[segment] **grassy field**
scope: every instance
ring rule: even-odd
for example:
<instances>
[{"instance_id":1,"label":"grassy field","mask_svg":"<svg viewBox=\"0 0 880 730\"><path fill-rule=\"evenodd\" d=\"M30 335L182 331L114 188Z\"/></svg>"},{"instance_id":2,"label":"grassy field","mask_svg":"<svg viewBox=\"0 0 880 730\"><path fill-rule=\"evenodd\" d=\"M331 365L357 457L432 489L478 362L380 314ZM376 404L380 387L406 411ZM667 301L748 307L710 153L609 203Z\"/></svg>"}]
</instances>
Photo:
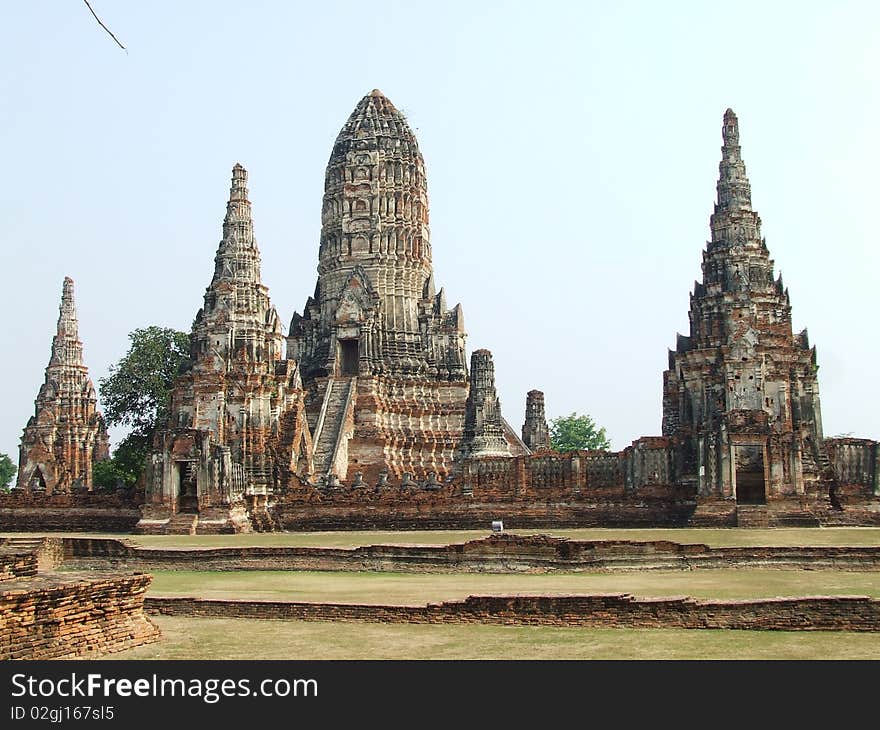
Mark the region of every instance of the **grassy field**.
<instances>
[{"instance_id":1,"label":"grassy field","mask_svg":"<svg viewBox=\"0 0 880 730\"><path fill-rule=\"evenodd\" d=\"M822 595L867 595L880 598L880 573L868 572L738 569L692 571L659 571L604 574L564 573L542 574L447 574L425 573L274 571L205 572L155 571L149 595L199 597L203 598L412 605L466 598L470 595L628 593L640 596L688 595L693 597L731 599L760 597Z\"/></svg>"},{"instance_id":2,"label":"grassy field","mask_svg":"<svg viewBox=\"0 0 880 730\"><path fill-rule=\"evenodd\" d=\"M618 529L604 528L525 530L513 530L514 534L548 534L582 540L666 540L682 543L703 543L713 546L775 546L880 545L880 528L865 527L861 528L835 527L831 528L782 528L760 529L723 528ZM125 538L139 545L154 547L292 546L353 547L375 544L401 544L442 545L482 538L489 534L487 530L452 531L433 530L429 531L370 531L258 533L237 535L179 536L152 536L86 533L46 533L54 536L97 537ZM1 533L4 538L17 533Z\"/></svg>"},{"instance_id":3,"label":"grassy field","mask_svg":"<svg viewBox=\"0 0 880 730\"><path fill-rule=\"evenodd\" d=\"M163 631L162 641L109 656L115 659L531 659L880 659L880 633L651 629L606 629L487 625L405 625L169 617L153 617Z\"/></svg>"}]
</instances>

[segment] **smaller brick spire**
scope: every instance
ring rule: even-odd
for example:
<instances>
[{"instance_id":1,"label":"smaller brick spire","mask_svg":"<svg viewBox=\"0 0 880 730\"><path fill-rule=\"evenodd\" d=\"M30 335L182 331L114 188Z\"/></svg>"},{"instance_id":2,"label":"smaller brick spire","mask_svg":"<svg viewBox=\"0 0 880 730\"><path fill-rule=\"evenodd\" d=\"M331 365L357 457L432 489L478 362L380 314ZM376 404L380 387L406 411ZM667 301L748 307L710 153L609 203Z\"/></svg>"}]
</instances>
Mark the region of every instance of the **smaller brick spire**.
<instances>
[{"instance_id":1,"label":"smaller brick spire","mask_svg":"<svg viewBox=\"0 0 880 730\"><path fill-rule=\"evenodd\" d=\"M466 406L464 430L464 454L472 457L495 456L510 456L510 450L504 435L504 429L499 398L496 391L494 365L491 351L484 349L473 351L471 358L470 388Z\"/></svg>"},{"instance_id":2,"label":"smaller brick spire","mask_svg":"<svg viewBox=\"0 0 880 730\"><path fill-rule=\"evenodd\" d=\"M522 440L531 451L550 448L549 430L546 418L544 392L536 390L532 390L527 393L525 419L522 429Z\"/></svg>"},{"instance_id":3,"label":"smaller brick spire","mask_svg":"<svg viewBox=\"0 0 880 730\"><path fill-rule=\"evenodd\" d=\"M53 492L66 492L78 485L92 487L92 466L94 462L109 458L109 441L104 420L96 409L96 393L83 360L83 347L79 337L74 292L74 281L69 277L64 278L56 332L52 341L50 359L45 371L45 378L35 400L35 412L24 428L19 453L19 468L17 488Z\"/></svg>"}]
</instances>

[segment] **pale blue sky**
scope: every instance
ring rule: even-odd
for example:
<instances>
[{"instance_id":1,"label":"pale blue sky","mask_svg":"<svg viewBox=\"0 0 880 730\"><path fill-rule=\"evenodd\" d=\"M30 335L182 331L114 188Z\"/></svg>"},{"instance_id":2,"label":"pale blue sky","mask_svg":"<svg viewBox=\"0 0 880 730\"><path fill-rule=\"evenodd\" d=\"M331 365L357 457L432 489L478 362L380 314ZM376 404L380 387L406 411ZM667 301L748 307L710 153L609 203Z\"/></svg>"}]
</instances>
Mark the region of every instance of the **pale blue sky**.
<instances>
[{"instance_id":1,"label":"pale blue sky","mask_svg":"<svg viewBox=\"0 0 880 730\"><path fill-rule=\"evenodd\" d=\"M518 428L529 388L545 390L549 416L586 411L607 428L615 449L660 430L662 372L677 331L688 332L688 295L700 271L720 154L722 112L730 106L739 114L743 152L771 255L790 289L796 330L806 326L818 349L825 432L880 438L877 227L880 97L880 5L872 2L598 3L576 2L196 2L93 0L92 6L130 51L120 51L78 0L35 0L6 5L0 30L0 124L4 170L0 177L2 357L0 450L14 456L48 360L63 276L74 277L86 360L95 383L125 351L128 331L151 323L188 330L211 276L233 163L247 166L265 282L285 324L314 289L324 168L337 132L361 96L378 87L409 117L426 159L436 280L464 310L469 349L492 349L503 413Z\"/></svg>"}]
</instances>

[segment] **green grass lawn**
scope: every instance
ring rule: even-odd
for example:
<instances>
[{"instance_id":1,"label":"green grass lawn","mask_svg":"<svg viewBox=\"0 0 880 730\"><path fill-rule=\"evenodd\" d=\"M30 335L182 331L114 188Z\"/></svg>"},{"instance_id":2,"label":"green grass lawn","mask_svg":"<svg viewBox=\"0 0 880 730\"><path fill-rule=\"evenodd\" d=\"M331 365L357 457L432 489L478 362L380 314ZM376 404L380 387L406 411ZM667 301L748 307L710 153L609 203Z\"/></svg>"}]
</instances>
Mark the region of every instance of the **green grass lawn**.
<instances>
[{"instance_id":1,"label":"green grass lawn","mask_svg":"<svg viewBox=\"0 0 880 730\"><path fill-rule=\"evenodd\" d=\"M108 656L115 659L561 659L880 659L880 633L654 629L599 629L579 627L546 627L536 626L383 624L199 618L154 616L164 635L159 642Z\"/></svg>"},{"instance_id":2,"label":"green grass lawn","mask_svg":"<svg viewBox=\"0 0 880 730\"><path fill-rule=\"evenodd\" d=\"M867 595L880 598L880 573L819 570L716 569L692 571L650 571L619 573L485 574L468 573L456 574L426 573L273 571L236 571L213 572L156 571L148 595L199 597L203 598L412 605L466 598L470 595L629 593L640 596L688 595L693 597L731 599L761 597L818 595Z\"/></svg>"},{"instance_id":3,"label":"green grass lawn","mask_svg":"<svg viewBox=\"0 0 880 730\"><path fill-rule=\"evenodd\" d=\"M541 533L581 540L666 540L682 543L704 543L714 547L731 546L779 546L880 545L880 527L832 527L828 528L772 528L768 529L712 528L624 529L605 528L513 530L515 534L536 534ZM351 547L375 544L406 544L441 545L482 538L489 534L488 530L428 530L424 531L349 531L288 533L259 533L235 535L179 536L152 536L87 533L43 533L56 536L101 537L125 538L139 545L154 547L292 546ZM15 536L17 533L2 533L0 536Z\"/></svg>"}]
</instances>

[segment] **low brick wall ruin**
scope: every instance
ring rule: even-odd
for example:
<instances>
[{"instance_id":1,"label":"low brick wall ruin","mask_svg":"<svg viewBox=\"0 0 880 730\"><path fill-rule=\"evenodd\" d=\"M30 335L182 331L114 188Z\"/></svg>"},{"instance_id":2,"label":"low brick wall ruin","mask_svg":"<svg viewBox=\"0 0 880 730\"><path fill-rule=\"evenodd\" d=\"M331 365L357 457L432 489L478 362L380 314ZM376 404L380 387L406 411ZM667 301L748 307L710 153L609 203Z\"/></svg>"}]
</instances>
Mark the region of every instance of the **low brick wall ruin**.
<instances>
[{"instance_id":1,"label":"low brick wall ruin","mask_svg":"<svg viewBox=\"0 0 880 730\"><path fill-rule=\"evenodd\" d=\"M543 535L521 536L508 533L458 544L435 546L401 545L376 545L351 548L286 547L162 548L137 547L121 540L98 538L64 538L64 564L70 568L100 570L108 569L205 571L262 570L440 572L592 572L657 569L674 570L750 567L797 569L880 570L880 547L832 546L806 547L740 547L712 548L703 544L681 544L669 541L580 541Z\"/></svg>"},{"instance_id":2,"label":"low brick wall ruin","mask_svg":"<svg viewBox=\"0 0 880 730\"><path fill-rule=\"evenodd\" d=\"M453 485L434 492L415 490L406 491L342 490L320 493L314 490L291 493L271 502L268 509L278 528L290 531L436 529L485 529L495 520L503 520L508 529L582 527L669 527L686 525L696 505L684 495L627 497L621 489L619 494L576 494L547 489L545 493L514 496L489 493L479 497L463 496Z\"/></svg>"},{"instance_id":3,"label":"low brick wall ruin","mask_svg":"<svg viewBox=\"0 0 880 730\"><path fill-rule=\"evenodd\" d=\"M0 531L16 532L67 531L110 532L131 533L141 516L135 495L126 493L110 494L84 492L49 495L18 490L0 495Z\"/></svg>"},{"instance_id":4,"label":"low brick wall ruin","mask_svg":"<svg viewBox=\"0 0 880 730\"><path fill-rule=\"evenodd\" d=\"M689 597L637 598L627 594L602 594L583 596L472 596L462 601L451 601L423 606L366 605L265 601L211 600L188 598L148 597L145 606L148 613L179 616L322 621L354 621L392 623L488 623L563 626L714 629L880 631L880 601L860 596L844 596L731 600L697 600Z\"/></svg>"},{"instance_id":5,"label":"low brick wall ruin","mask_svg":"<svg viewBox=\"0 0 880 730\"><path fill-rule=\"evenodd\" d=\"M0 582L0 660L17 659L53 659L100 656L154 641L160 637L159 629L144 613L144 594L151 580L150 575L88 577L71 574L34 574L28 572L26 577L18 577Z\"/></svg>"}]
</instances>

